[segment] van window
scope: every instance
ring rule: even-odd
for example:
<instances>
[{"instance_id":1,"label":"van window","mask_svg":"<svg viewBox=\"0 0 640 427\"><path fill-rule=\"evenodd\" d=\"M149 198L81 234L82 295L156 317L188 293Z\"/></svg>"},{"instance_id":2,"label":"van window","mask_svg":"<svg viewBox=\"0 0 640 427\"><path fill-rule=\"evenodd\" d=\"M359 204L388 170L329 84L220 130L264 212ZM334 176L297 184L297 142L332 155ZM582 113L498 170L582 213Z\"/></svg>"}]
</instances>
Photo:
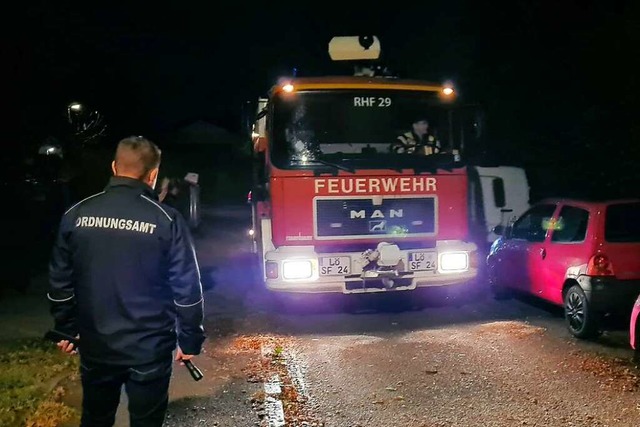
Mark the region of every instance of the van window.
<instances>
[{"instance_id":1,"label":"van window","mask_svg":"<svg viewBox=\"0 0 640 427\"><path fill-rule=\"evenodd\" d=\"M565 206L561 209L557 223L557 226L554 230L551 238L552 242L580 242L585 240L589 215L588 211L577 207L569 206Z\"/></svg>"},{"instance_id":2,"label":"van window","mask_svg":"<svg viewBox=\"0 0 640 427\"><path fill-rule=\"evenodd\" d=\"M504 183L502 178L493 178L492 182L495 206L499 208L503 208L506 204L505 190Z\"/></svg>"},{"instance_id":3,"label":"van window","mask_svg":"<svg viewBox=\"0 0 640 427\"><path fill-rule=\"evenodd\" d=\"M631 203L626 203L614 204L607 207L605 222L605 240L609 242L640 242L640 223L638 220L640 217L640 202L635 202Z\"/></svg>"}]
</instances>

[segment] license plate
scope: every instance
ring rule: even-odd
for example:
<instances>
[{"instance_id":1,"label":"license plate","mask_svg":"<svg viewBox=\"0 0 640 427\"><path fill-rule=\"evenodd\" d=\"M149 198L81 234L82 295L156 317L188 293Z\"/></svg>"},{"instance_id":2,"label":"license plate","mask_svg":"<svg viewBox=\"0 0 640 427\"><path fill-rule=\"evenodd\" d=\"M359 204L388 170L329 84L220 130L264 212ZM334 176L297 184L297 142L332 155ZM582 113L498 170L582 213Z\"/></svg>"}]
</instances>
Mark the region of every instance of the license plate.
<instances>
[{"instance_id":1,"label":"license plate","mask_svg":"<svg viewBox=\"0 0 640 427\"><path fill-rule=\"evenodd\" d=\"M320 275L322 276L343 275L347 275L351 273L351 261L350 257L343 257L340 256L336 257L322 257L319 259L320 269Z\"/></svg>"},{"instance_id":2,"label":"license plate","mask_svg":"<svg viewBox=\"0 0 640 427\"><path fill-rule=\"evenodd\" d=\"M435 270L437 265L437 252L409 252L409 271L422 271Z\"/></svg>"}]
</instances>

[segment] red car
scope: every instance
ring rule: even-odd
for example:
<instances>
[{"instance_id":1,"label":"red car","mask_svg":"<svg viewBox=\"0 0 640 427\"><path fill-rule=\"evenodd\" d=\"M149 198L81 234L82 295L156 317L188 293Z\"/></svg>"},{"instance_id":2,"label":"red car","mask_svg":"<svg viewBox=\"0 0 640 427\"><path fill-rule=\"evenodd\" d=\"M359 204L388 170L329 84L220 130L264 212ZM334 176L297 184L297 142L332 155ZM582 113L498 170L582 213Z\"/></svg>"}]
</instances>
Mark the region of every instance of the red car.
<instances>
[{"instance_id":1,"label":"red car","mask_svg":"<svg viewBox=\"0 0 640 427\"><path fill-rule=\"evenodd\" d=\"M637 362L640 362L640 295L638 295L633 308L630 321L630 343L631 347L635 350L635 355L634 357Z\"/></svg>"},{"instance_id":2,"label":"red car","mask_svg":"<svg viewBox=\"0 0 640 427\"><path fill-rule=\"evenodd\" d=\"M535 204L504 230L495 230L501 235L492 245L487 261L489 283L496 298L505 298L515 291L533 295L564 308L567 327L572 334L579 338L593 338L601 332L601 319L604 314L629 314L640 289L640 198L600 201L589 201L569 199L546 199Z\"/></svg>"}]
</instances>

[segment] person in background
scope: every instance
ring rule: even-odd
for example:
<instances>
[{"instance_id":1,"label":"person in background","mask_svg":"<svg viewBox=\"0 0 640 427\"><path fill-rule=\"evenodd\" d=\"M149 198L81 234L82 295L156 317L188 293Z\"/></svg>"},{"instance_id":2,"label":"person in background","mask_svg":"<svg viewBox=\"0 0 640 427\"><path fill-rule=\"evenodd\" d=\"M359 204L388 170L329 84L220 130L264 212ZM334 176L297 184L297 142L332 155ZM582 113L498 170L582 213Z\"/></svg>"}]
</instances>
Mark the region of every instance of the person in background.
<instances>
[{"instance_id":1,"label":"person in background","mask_svg":"<svg viewBox=\"0 0 640 427\"><path fill-rule=\"evenodd\" d=\"M439 141L429 131L429 120L425 117L421 116L416 118L413 122L410 130L399 136L395 142L391 145L391 151L400 154L406 153L411 154L427 155L439 153L441 149Z\"/></svg>"},{"instance_id":2,"label":"person in background","mask_svg":"<svg viewBox=\"0 0 640 427\"><path fill-rule=\"evenodd\" d=\"M175 178L168 178L164 177L161 183L160 190L158 196L159 201L175 209L187 220L189 219L189 188L185 181Z\"/></svg>"},{"instance_id":3,"label":"person in background","mask_svg":"<svg viewBox=\"0 0 640 427\"><path fill-rule=\"evenodd\" d=\"M168 403L168 392L174 359L179 363L200 354L205 337L203 326L203 300L200 274L192 237L184 219L174 208L159 203L154 191L161 159L161 150L145 137L132 136L119 141L111 167L113 175L105 189L73 205L62 216L49 266L50 287L48 292L55 329L66 334L79 337L79 350L66 340L60 341L57 346L65 353L80 354L80 370L83 393L81 427L113 426L120 399L121 387L125 388L129 402L130 426L135 427L162 426Z\"/></svg>"}]
</instances>

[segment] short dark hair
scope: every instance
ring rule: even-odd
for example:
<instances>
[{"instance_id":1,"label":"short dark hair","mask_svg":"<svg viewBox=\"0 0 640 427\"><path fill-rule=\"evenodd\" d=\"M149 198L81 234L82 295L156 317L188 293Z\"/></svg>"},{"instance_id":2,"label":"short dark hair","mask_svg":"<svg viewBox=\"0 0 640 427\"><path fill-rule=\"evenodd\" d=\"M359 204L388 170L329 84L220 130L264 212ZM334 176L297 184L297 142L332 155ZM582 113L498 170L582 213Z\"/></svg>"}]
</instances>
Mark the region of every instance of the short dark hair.
<instances>
[{"instance_id":1,"label":"short dark hair","mask_svg":"<svg viewBox=\"0 0 640 427\"><path fill-rule=\"evenodd\" d=\"M118 144L116 151L114 160L118 171L125 172L135 176L139 179L145 178L154 169L159 167L161 160L161 151L156 144L142 136L131 136L121 140Z\"/></svg>"}]
</instances>

